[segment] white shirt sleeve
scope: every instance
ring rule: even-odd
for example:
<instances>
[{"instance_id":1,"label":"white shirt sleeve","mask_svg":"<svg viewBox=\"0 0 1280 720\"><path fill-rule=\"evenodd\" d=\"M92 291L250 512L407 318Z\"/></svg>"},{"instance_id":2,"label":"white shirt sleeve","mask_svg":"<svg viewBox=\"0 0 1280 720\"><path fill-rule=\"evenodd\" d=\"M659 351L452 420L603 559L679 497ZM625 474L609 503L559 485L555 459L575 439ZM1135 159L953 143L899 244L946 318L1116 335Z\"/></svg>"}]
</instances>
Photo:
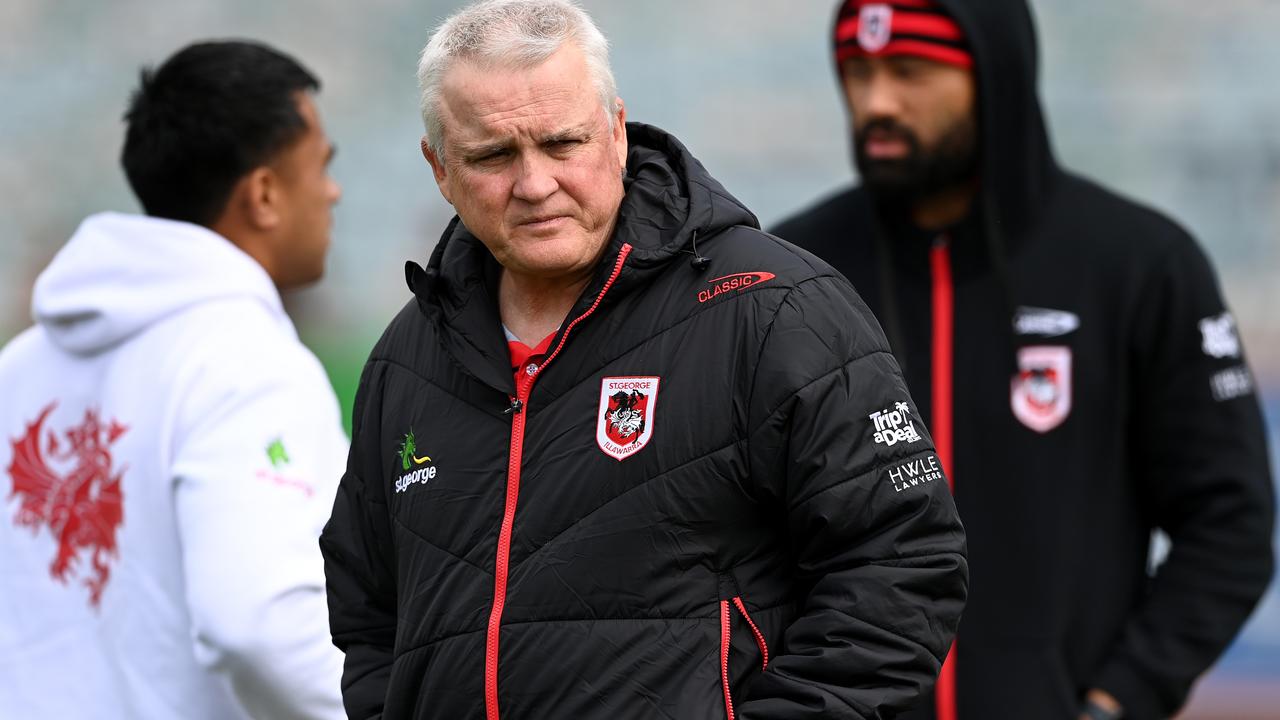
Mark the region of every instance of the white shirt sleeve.
<instances>
[{"instance_id":1,"label":"white shirt sleeve","mask_svg":"<svg viewBox=\"0 0 1280 720\"><path fill-rule=\"evenodd\" d=\"M230 388L205 387L194 391L174 447L174 494L196 658L212 670L226 673L240 702L254 718L343 718L340 685L343 657L331 642L319 534L331 511L348 448L334 394L317 360L297 345L281 353L249 353L214 371Z\"/></svg>"}]
</instances>

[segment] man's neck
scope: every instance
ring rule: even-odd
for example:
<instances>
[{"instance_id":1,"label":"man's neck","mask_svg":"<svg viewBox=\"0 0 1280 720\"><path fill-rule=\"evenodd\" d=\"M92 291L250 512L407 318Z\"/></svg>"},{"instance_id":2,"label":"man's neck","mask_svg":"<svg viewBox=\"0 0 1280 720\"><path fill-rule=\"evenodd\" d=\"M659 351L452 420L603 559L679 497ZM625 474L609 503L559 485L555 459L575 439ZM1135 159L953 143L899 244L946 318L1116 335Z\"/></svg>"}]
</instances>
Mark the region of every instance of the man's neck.
<instances>
[{"instance_id":1,"label":"man's neck","mask_svg":"<svg viewBox=\"0 0 1280 720\"><path fill-rule=\"evenodd\" d=\"M952 187L932 195L917 202L912 209L911 217L913 224L923 230L932 231L941 230L956 225L969 214L978 186L976 179Z\"/></svg>"},{"instance_id":2,"label":"man's neck","mask_svg":"<svg viewBox=\"0 0 1280 720\"><path fill-rule=\"evenodd\" d=\"M503 270L499 283L498 297L499 311L503 325L527 345L534 346L558 329L590 280L591 275L587 274L580 278L562 278L548 279L525 276Z\"/></svg>"}]
</instances>

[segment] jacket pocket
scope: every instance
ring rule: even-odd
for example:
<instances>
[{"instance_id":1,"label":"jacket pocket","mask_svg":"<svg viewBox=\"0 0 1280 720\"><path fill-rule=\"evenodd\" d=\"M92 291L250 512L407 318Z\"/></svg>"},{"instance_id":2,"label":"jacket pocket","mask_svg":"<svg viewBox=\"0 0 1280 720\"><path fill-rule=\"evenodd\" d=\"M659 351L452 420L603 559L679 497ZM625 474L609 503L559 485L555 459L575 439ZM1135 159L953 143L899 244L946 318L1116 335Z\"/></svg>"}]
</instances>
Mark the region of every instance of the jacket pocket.
<instances>
[{"instance_id":1,"label":"jacket pocket","mask_svg":"<svg viewBox=\"0 0 1280 720\"><path fill-rule=\"evenodd\" d=\"M720 670L727 720L734 720L735 714L732 697L729 670L729 659L732 637L733 613L740 614L746 622L761 653L761 671L767 669L769 656L766 640L752 619L741 597L737 595L730 600L720 600Z\"/></svg>"}]
</instances>

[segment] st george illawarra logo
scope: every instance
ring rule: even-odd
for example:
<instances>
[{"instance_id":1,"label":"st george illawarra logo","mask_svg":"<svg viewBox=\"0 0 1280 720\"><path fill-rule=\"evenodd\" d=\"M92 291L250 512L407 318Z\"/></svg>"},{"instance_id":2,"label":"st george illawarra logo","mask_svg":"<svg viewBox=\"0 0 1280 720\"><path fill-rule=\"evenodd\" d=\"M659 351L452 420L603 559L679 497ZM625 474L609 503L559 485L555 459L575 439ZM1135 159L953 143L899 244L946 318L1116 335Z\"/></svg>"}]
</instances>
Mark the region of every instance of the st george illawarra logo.
<instances>
[{"instance_id":1,"label":"st george illawarra logo","mask_svg":"<svg viewBox=\"0 0 1280 720\"><path fill-rule=\"evenodd\" d=\"M1032 346L1018 349L1018 373L1011 381L1011 408L1015 417L1027 427L1039 433L1047 433L1063 423L1070 414L1072 402L1072 353L1070 348L1065 346Z\"/></svg>"},{"instance_id":2,"label":"st george illawarra logo","mask_svg":"<svg viewBox=\"0 0 1280 720\"><path fill-rule=\"evenodd\" d=\"M860 9L857 36L858 41L863 50L869 53L875 53L887 46L892 36L893 7L885 3L866 4Z\"/></svg>"},{"instance_id":3,"label":"st george illawarra logo","mask_svg":"<svg viewBox=\"0 0 1280 720\"><path fill-rule=\"evenodd\" d=\"M602 379L597 425L597 444L603 452L620 461L627 459L647 445L654 433L654 418L660 377L607 377Z\"/></svg>"}]
</instances>

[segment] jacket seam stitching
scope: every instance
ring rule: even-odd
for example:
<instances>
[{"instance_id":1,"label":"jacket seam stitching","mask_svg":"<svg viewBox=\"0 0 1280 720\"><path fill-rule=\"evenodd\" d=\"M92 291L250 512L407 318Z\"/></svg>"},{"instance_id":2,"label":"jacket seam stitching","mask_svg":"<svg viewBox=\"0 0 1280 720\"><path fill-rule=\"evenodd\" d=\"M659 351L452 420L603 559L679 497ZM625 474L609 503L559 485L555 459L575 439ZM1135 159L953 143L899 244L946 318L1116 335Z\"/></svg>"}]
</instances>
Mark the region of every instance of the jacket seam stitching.
<instances>
[{"instance_id":1,"label":"jacket seam stitching","mask_svg":"<svg viewBox=\"0 0 1280 720\"><path fill-rule=\"evenodd\" d=\"M797 683L819 691L825 695L836 699L844 705L852 710L861 718L874 717L864 709L844 698L830 691L827 685L809 680L799 676L789 674L785 676L787 681ZM743 705L748 707L754 698L748 697ZM768 699L768 695L766 697L760 699Z\"/></svg>"},{"instance_id":2,"label":"jacket seam stitching","mask_svg":"<svg viewBox=\"0 0 1280 720\"><path fill-rule=\"evenodd\" d=\"M758 292L781 291L785 290L788 294L795 289L782 286L771 286L758 289L753 287L739 292L734 299L712 304L704 305L687 315L673 320L670 324L655 330L635 343L623 348L588 371L583 373L583 377L564 387L560 394L547 397L545 393L539 398L545 403L536 406L534 415L562 398L579 385L590 381L608 365L617 361L646 343L654 341L664 334L671 332L683 324L691 322L705 312L709 312L736 300Z\"/></svg>"},{"instance_id":3,"label":"jacket seam stitching","mask_svg":"<svg viewBox=\"0 0 1280 720\"><path fill-rule=\"evenodd\" d=\"M647 478L642 482L610 498L588 512L578 517L570 524L535 548L514 567L519 568L538 554L545 548L553 544L563 535L614 502L637 490L647 487L650 483L661 479L692 464L737 445L742 440L737 439L694 457L685 462Z\"/></svg>"},{"instance_id":4,"label":"jacket seam stitching","mask_svg":"<svg viewBox=\"0 0 1280 720\"><path fill-rule=\"evenodd\" d=\"M837 607L829 607L828 609L874 628L881 631L895 636L915 646L925 650L929 655L941 664L944 660L946 655L939 657L926 645L895 627L889 627L873 622L862 616L855 615ZM876 563L865 563L872 565L878 564Z\"/></svg>"},{"instance_id":5,"label":"jacket seam stitching","mask_svg":"<svg viewBox=\"0 0 1280 720\"><path fill-rule=\"evenodd\" d=\"M686 621L693 621L704 622L718 620L718 614L714 616L682 616L595 618L552 618L535 620L508 622L503 622L501 626L505 628L519 625L530 625L543 623L588 622L622 622L626 621L645 622ZM469 635L485 633L488 628L480 628L452 633L433 638L411 647L403 648L395 652L394 660L398 660L404 656L421 650L435 644Z\"/></svg>"},{"instance_id":6,"label":"jacket seam stitching","mask_svg":"<svg viewBox=\"0 0 1280 720\"><path fill-rule=\"evenodd\" d=\"M778 305L761 340L755 363L755 368L752 375L751 388L748 398L748 408L754 401L756 388L758 387L758 374L763 356L779 315L794 294L804 286L821 280L832 279L834 275L822 274L796 282ZM748 438L766 422L778 412L788 399L798 394L806 388L829 375L865 358L878 353L889 353L886 349L878 348L853 358L849 359L798 388L765 415L755 429L749 428L747 434Z\"/></svg>"},{"instance_id":7,"label":"jacket seam stitching","mask_svg":"<svg viewBox=\"0 0 1280 720\"><path fill-rule=\"evenodd\" d=\"M496 413L488 411L470 400L464 398L442 385L427 377L410 366L398 360L387 357L371 357L368 363L383 363L387 365L404 371L425 384L434 387L458 402L489 416L496 416ZM482 381L478 381L487 387L491 387Z\"/></svg>"},{"instance_id":8,"label":"jacket seam stitching","mask_svg":"<svg viewBox=\"0 0 1280 720\"><path fill-rule=\"evenodd\" d=\"M403 528L420 541L432 547L462 563L486 574L492 576L492 572L453 552L428 539L419 532L408 525L397 516L393 515L392 519L396 525Z\"/></svg>"},{"instance_id":9,"label":"jacket seam stitching","mask_svg":"<svg viewBox=\"0 0 1280 720\"><path fill-rule=\"evenodd\" d=\"M799 394L811 386L824 380L834 374L840 372L853 365L876 355L891 355L890 351L883 349L875 349L864 354L851 358L840 365L825 372L799 387L789 394L775 407L763 416L756 426L748 430L748 438L761 429L767 422L784 408L787 400ZM753 378L753 395L755 383Z\"/></svg>"},{"instance_id":10,"label":"jacket seam stitching","mask_svg":"<svg viewBox=\"0 0 1280 720\"><path fill-rule=\"evenodd\" d=\"M802 497L794 500L788 507L788 511L794 510L800 506L812 500L818 496L844 484L858 481L868 476L873 475L884 468L887 462L903 462L915 457L936 453L935 449L927 449L898 458L889 459L884 463L874 463L869 467L862 471L837 480Z\"/></svg>"}]
</instances>

